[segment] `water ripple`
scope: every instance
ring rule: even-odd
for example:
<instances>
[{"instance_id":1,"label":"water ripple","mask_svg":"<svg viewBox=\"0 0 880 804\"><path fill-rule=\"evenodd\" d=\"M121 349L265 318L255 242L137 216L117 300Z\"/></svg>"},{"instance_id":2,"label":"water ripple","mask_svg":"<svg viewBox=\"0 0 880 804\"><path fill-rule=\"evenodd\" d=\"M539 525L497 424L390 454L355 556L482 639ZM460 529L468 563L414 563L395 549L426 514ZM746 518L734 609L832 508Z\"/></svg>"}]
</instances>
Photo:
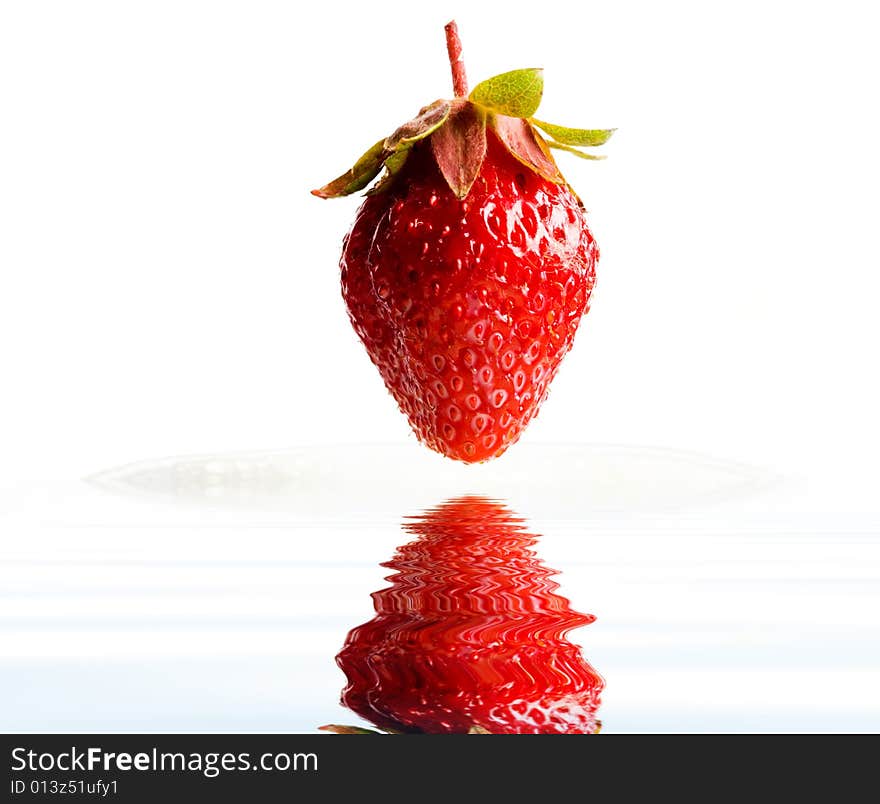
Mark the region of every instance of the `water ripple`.
<instances>
[{"instance_id":1,"label":"water ripple","mask_svg":"<svg viewBox=\"0 0 880 804\"><path fill-rule=\"evenodd\" d=\"M591 623L595 617L572 610L568 600L557 593L556 572L543 564L532 549L538 538L501 503L482 497L462 497L451 500L405 522L404 529L417 538L398 548L393 559L381 565L395 571L385 579L392 585L372 594L376 617L352 630L336 660L349 681L342 694L343 704L381 728L399 731L453 733L466 732L475 727L495 733L595 733L600 725L596 719L603 681L566 636L570 630Z\"/></svg>"}]
</instances>

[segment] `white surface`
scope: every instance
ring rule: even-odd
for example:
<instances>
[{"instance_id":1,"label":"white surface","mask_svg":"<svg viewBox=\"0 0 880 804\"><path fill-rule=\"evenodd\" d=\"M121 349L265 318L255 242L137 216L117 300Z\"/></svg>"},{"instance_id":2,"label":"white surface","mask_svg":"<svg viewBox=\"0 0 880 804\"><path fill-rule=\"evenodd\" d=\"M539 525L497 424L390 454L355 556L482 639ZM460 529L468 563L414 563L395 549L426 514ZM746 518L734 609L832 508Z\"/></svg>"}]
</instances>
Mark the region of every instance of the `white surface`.
<instances>
[{"instance_id":1,"label":"white surface","mask_svg":"<svg viewBox=\"0 0 880 804\"><path fill-rule=\"evenodd\" d=\"M8 510L1 573L0 656L4 701L0 724L7 731L311 731L324 722L358 722L336 704L344 678L332 661L349 629L373 616L369 593L386 585L380 563L411 538L400 529L402 519L457 494L507 492L508 505L542 535L538 556L560 572L561 590L578 610L596 613L598 622L571 635L608 682L601 713L606 731L876 731L880 725L880 514L846 515L846 493L813 488L810 481L681 453L608 446L523 447L517 459L477 469L426 459L414 478L399 446L167 458L110 470L84 482L46 483ZM524 483L523 467L553 467L561 483ZM612 466L614 482L601 482Z\"/></svg>"},{"instance_id":2,"label":"white surface","mask_svg":"<svg viewBox=\"0 0 880 804\"><path fill-rule=\"evenodd\" d=\"M378 566L400 541L399 519L461 488L500 495L547 534L542 548L574 599L601 619L582 633L589 657L609 680L603 717L608 729L878 729L877 471L880 263L876 81L880 66L872 9L865 3L742 2L725 7L694 2L557 3L537 13L534 3L383 3L381 15L370 4L166 0L138 3L9 0L0 5L0 577L0 727L27 729L297 729L342 716L333 707L341 681L331 661L348 627L369 617L369 593L382 583ZM602 252L597 296L540 415L508 457L472 472L449 467L417 445L347 323L338 289L337 253L358 201L321 202L307 194L425 103L450 92L441 26L452 16L460 23L471 82L517 66L545 66L544 120L618 129L601 164L559 159L587 205ZM289 446L395 444L390 495L365 466L371 497L353 469L346 482L355 514L333 524L322 480L291 500L291 484L241 475L230 453L268 449L289 470ZM194 499L167 499L167 462L136 469L153 492L123 472L88 486L80 479L154 456L217 455ZM545 465L530 488L528 462L548 442L623 445L586 448L583 485Z\"/></svg>"}]
</instances>

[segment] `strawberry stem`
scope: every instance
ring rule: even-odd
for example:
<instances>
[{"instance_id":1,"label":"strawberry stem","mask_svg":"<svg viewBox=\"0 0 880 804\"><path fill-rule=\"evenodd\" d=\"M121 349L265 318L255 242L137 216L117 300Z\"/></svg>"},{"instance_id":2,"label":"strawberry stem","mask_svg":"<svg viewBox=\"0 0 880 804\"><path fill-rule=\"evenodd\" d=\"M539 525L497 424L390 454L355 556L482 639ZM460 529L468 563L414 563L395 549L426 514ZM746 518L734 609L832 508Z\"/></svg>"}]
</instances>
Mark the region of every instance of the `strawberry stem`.
<instances>
[{"instance_id":1,"label":"strawberry stem","mask_svg":"<svg viewBox=\"0 0 880 804\"><path fill-rule=\"evenodd\" d=\"M454 93L455 97L466 97L468 93L468 86L464 63L462 59L462 47L456 22L452 20L445 27L447 49L452 73Z\"/></svg>"}]
</instances>

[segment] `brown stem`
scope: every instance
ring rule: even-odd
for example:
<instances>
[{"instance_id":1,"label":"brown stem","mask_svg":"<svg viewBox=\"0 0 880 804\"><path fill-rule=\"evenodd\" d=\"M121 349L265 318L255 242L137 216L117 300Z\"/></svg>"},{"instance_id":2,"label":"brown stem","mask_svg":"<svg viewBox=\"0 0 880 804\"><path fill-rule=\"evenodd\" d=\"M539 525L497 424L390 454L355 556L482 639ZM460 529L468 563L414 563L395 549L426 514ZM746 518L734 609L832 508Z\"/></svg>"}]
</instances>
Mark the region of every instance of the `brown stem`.
<instances>
[{"instance_id":1,"label":"brown stem","mask_svg":"<svg viewBox=\"0 0 880 804\"><path fill-rule=\"evenodd\" d=\"M445 27L447 49L452 73L454 93L456 97L466 97L468 93L468 86L464 63L462 59L462 47L456 23L453 19Z\"/></svg>"}]
</instances>

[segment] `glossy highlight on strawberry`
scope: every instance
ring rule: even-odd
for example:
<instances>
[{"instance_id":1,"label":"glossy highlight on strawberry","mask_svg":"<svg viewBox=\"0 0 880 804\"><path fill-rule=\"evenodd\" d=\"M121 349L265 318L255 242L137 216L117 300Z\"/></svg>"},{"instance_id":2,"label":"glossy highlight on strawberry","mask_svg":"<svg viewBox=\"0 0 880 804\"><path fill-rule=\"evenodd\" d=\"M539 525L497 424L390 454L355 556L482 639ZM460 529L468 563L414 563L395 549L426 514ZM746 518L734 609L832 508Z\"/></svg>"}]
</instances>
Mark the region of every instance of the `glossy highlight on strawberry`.
<instances>
[{"instance_id":1,"label":"glossy highlight on strawberry","mask_svg":"<svg viewBox=\"0 0 880 804\"><path fill-rule=\"evenodd\" d=\"M394 558L383 566L394 570L390 587L373 594L376 617L351 631L336 661L349 680L342 694L342 703L379 728L395 732L440 733L573 734L596 733L600 725L596 715L604 682L566 635L572 629L592 622L594 617L573 611L567 599L558 594L553 572L538 560L532 548L537 538L504 505L479 496L450 500L405 525L417 539L399 548Z\"/></svg>"},{"instance_id":2,"label":"glossy highlight on strawberry","mask_svg":"<svg viewBox=\"0 0 880 804\"><path fill-rule=\"evenodd\" d=\"M344 242L340 261L342 293L353 327L415 434L425 445L448 457L470 463L494 459L515 443L540 408L591 300L600 250L588 227L584 206L563 177L549 150L554 147L590 159L602 158L582 149L604 144L614 129L574 129L534 119L544 86L541 69L515 70L480 83L469 95L456 27L452 22L446 28L456 99L430 103L413 119L370 148L349 171L313 193L326 199L365 189L381 172L384 176L369 191Z\"/></svg>"}]
</instances>

